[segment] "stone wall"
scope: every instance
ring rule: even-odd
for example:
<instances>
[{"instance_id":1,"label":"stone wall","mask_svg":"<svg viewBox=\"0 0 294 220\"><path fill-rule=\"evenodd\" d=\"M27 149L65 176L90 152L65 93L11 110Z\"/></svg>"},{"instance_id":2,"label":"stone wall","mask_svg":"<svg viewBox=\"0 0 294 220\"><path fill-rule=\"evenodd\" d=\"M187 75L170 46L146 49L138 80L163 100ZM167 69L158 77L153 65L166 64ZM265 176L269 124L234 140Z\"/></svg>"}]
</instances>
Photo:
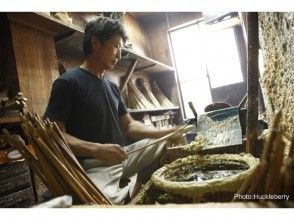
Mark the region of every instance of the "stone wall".
<instances>
[{"instance_id":1,"label":"stone wall","mask_svg":"<svg viewBox=\"0 0 294 220\"><path fill-rule=\"evenodd\" d=\"M294 49L294 13L285 13L263 12L259 14L259 35L264 61L264 71L262 77L262 84L264 96L266 104L266 111L267 117L270 123L272 122L274 116L274 112L280 109L283 113L282 120L282 126L288 135L292 135L294 128Z\"/></svg>"}]
</instances>

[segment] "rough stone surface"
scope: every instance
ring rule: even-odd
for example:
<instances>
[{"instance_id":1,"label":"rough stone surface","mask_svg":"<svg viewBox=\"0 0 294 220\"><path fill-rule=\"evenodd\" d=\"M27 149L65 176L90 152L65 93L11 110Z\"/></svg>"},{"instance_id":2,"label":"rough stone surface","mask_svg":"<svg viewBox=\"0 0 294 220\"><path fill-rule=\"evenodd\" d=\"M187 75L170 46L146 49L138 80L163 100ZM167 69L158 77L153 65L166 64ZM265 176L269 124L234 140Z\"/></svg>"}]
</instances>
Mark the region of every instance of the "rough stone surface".
<instances>
[{"instance_id":1,"label":"rough stone surface","mask_svg":"<svg viewBox=\"0 0 294 220\"><path fill-rule=\"evenodd\" d=\"M260 33L259 37L263 54L264 64L264 71L262 79L262 85L265 98L267 118L271 124L274 116L274 111L281 110L283 114L281 124L282 127L288 135L292 135L293 130L294 114L293 115L294 109L294 13L288 13L264 12L259 14L259 29Z\"/></svg>"}]
</instances>

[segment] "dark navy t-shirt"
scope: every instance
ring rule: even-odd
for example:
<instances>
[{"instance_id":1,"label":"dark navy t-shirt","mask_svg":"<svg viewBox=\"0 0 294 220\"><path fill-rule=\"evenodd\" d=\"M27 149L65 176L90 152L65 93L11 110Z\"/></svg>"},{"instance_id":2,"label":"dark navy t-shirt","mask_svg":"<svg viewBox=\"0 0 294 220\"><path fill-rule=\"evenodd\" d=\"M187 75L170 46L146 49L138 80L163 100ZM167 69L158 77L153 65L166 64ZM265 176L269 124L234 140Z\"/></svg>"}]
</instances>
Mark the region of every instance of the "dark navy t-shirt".
<instances>
[{"instance_id":1,"label":"dark navy t-shirt","mask_svg":"<svg viewBox=\"0 0 294 220\"><path fill-rule=\"evenodd\" d=\"M67 133L80 139L87 141L102 143L111 143L123 145L123 139L120 128L119 118L128 112L121 98L120 92L117 86L113 83L106 79L101 79L81 68L76 68L65 73L56 80L53 85L51 94L47 108L44 117L53 120L64 122Z\"/></svg>"}]
</instances>

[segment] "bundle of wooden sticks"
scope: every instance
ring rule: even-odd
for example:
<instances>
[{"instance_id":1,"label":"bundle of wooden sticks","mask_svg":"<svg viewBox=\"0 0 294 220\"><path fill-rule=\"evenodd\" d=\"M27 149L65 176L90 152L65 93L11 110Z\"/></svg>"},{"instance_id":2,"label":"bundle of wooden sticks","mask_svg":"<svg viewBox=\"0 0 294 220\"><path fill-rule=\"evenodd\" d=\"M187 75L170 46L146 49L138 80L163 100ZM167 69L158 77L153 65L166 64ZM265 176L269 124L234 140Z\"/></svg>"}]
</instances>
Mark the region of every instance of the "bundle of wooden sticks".
<instances>
[{"instance_id":1,"label":"bundle of wooden sticks","mask_svg":"<svg viewBox=\"0 0 294 220\"><path fill-rule=\"evenodd\" d=\"M156 107L150 102L149 102L139 89L137 87L135 83L133 82L129 82L128 85L128 95L127 99L128 107L132 109L153 109Z\"/></svg>"},{"instance_id":2,"label":"bundle of wooden sticks","mask_svg":"<svg viewBox=\"0 0 294 220\"><path fill-rule=\"evenodd\" d=\"M34 152L29 150L19 135L10 135L7 130L3 130L3 132L6 136L10 145L17 147L27 160L30 166L53 194L55 196L72 195L74 203L79 204L96 204L111 205L111 203L102 193L97 187L89 178L76 159L56 123L45 120L41 120L39 116L28 113L24 116L21 125L28 142L33 146Z\"/></svg>"},{"instance_id":3,"label":"bundle of wooden sticks","mask_svg":"<svg viewBox=\"0 0 294 220\"><path fill-rule=\"evenodd\" d=\"M290 138L285 136L281 130L279 124L280 124L281 112L278 112L275 117L270 135L267 144L264 149L262 155L260 163L253 172L244 182L236 194L241 195L251 195L255 194L264 195L276 194L277 195L290 195L290 200L294 200L294 137L294 133L291 141ZM285 155L285 137L290 143L290 147L289 151L287 155ZM239 199L234 199L234 201L238 200L242 197L236 197Z\"/></svg>"}]
</instances>

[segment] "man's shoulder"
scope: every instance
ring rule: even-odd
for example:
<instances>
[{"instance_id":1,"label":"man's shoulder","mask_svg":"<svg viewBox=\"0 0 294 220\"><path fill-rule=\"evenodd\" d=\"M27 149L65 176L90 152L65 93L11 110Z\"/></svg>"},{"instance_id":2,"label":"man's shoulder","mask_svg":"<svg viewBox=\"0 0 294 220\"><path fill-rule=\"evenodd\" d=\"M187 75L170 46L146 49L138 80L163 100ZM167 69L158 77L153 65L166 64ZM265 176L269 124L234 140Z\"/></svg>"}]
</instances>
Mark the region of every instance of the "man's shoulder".
<instances>
[{"instance_id":1,"label":"man's shoulder","mask_svg":"<svg viewBox=\"0 0 294 220\"><path fill-rule=\"evenodd\" d=\"M119 89L117 84L107 79L108 85L109 83L110 88L116 92L119 92Z\"/></svg>"},{"instance_id":2,"label":"man's shoulder","mask_svg":"<svg viewBox=\"0 0 294 220\"><path fill-rule=\"evenodd\" d=\"M79 78L79 76L81 72L80 68L77 67L67 71L59 77L59 79L70 80L76 79L78 76Z\"/></svg>"}]
</instances>

